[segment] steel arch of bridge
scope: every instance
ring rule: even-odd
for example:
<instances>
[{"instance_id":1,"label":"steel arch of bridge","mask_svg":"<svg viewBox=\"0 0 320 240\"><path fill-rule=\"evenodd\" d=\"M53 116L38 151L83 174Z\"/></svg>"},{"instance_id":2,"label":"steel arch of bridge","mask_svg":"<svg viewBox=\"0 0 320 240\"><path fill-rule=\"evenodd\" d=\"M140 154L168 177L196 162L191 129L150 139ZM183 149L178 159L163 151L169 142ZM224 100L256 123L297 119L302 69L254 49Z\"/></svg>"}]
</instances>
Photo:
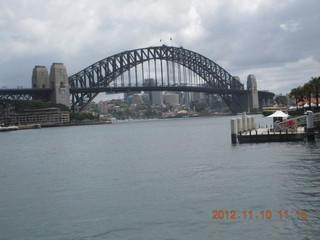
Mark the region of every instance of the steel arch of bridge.
<instances>
[{"instance_id":1,"label":"steel arch of bridge","mask_svg":"<svg viewBox=\"0 0 320 240\"><path fill-rule=\"evenodd\" d=\"M243 85L238 81L233 79L231 74L213 61L195 52L180 47L164 46L149 47L122 52L106 58L69 77L70 92L72 96L72 109L81 111L89 103L101 92L122 92L140 90L149 91L151 86L140 86L137 80L137 66L141 64L143 69L143 64L147 61L150 68L150 61L154 60L154 65L157 69L156 61L160 61L161 64L155 72L157 82L156 87L152 85L152 91L162 91L170 89L178 91L202 91L201 88L206 92L215 93L219 94L233 111L236 108L242 111L246 109L238 98L247 94ZM205 84L198 84L198 90L189 83L178 81L174 78L169 81L164 81L163 76L163 68L167 65L167 72L171 63L180 65L190 70L196 74L203 80ZM125 72L129 72L126 81L122 78ZM130 71L134 69L134 76L131 76ZM157 71L160 71L160 78L157 78ZM144 73L142 72L142 78L144 78ZM175 71L174 66L171 71ZM117 80L120 76L121 80Z\"/></svg>"}]
</instances>

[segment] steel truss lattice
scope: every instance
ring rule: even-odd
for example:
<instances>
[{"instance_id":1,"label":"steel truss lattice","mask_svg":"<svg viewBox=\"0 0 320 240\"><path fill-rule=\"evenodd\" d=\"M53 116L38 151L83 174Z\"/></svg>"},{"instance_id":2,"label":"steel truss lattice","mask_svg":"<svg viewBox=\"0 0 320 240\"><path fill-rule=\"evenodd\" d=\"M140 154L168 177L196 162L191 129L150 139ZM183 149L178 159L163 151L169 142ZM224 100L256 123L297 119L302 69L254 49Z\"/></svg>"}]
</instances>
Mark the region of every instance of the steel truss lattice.
<instances>
[{"instance_id":1,"label":"steel truss lattice","mask_svg":"<svg viewBox=\"0 0 320 240\"><path fill-rule=\"evenodd\" d=\"M155 90L161 91L173 86L177 88L182 86L185 91L195 91L190 88L199 87L210 89L210 92L219 94L229 106L233 110L232 108L236 108L240 111L246 110L239 98L247 93L243 85L238 81L233 79L231 74L211 60L195 52L180 47L164 46L151 47L127 51L111 56L100 61L69 77L70 92L72 96L72 110L81 111L89 103L101 92L119 92L120 87L124 91L132 91L140 87L146 87L146 91L148 86L143 86L143 82L137 80L140 74L144 80L146 78L145 73L148 68L150 76L150 66L154 64L153 71L153 75L157 81ZM193 72L198 77L202 79L196 81L181 79L182 72L186 69ZM142 73L137 70L140 64ZM168 79L164 79L165 74ZM128 75L124 76L125 72Z\"/></svg>"}]
</instances>

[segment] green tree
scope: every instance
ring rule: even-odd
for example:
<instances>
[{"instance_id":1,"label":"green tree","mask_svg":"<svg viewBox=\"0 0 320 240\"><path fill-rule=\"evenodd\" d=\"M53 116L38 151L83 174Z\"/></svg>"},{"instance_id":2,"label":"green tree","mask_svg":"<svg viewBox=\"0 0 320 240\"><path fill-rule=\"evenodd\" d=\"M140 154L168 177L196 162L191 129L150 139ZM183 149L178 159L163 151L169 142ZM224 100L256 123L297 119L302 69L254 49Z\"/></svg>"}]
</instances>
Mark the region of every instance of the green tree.
<instances>
[{"instance_id":1,"label":"green tree","mask_svg":"<svg viewBox=\"0 0 320 240\"><path fill-rule=\"evenodd\" d=\"M313 87L310 83L306 83L303 85L303 89L302 87L305 96L306 96L309 106L310 109L311 107L311 100L313 91Z\"/></svg>"},{"instance_id":2,"label":"green tree","mask_svg":"<svg viewBox=\"0 0 320 240\"><path fill-rule=\"evenodd\" d=\"M196 108L194 109L198 112L204 112L208 107L208 103L203 101L201 102L192 102L191 104L191 108Z\"/></svg>"},{"instance_id":3,"label":"green tree","mask_svg":"<svg viewBox=\"0 0 320 240\"><path fill-rule=\"evenodd\" d=\"M119 106L121 108L128 108L129 105L125 103L120 103Z\"/></svg>"},{"instance_id":4,"label":"green tree","mask_svg":"<svg viewBox=\"0 0 320 240\"><path fill-rule=\"evenodd\" d=\"M64 111L69 111L69 108L66 106L62 104L57 104L50 102L44 102L37 100L1 100L1 102L5 102L8 104L9 104L15 108L15 111L20 112L26 110L34 109L51 108L58 108Z\"/></svg>"},{"instance_id":5,"label":"green tree","mask_svg":"<svg viewBox=\"0 0 320 240\"><path fill-rule=\"evenodd\" d=\"M312 77L310 81L309 82L309 83L312 87L312 92L314 95L316 99L316 107L318 110L319 106L319 99L320 83L320 77L315 77L317 78Z\"/></svg>"},{"instance_id":6,"label":"green tree","mask_svg":"<svg viewBox=\"0 0 320 240\"><path fill-rule=\"evenodd\" d=\"M138 110L148 110L146 109L150 108L150 106L141 104L137 106L136 109L136 110L140 111Z\"/></svg>"},{"instance_id":7,"label":"green tree","mask_svg":"<svg viewBox=\"0 0 320 240\"><path fill-rule=\"evenodd\" d=\"M280 105L287 106L287 97L285 96L278 96L275 98L275 102Z\"/></svg>"},{"instance_id":8,"label":"green tree","mask_svg":"<svg viewBox=\"0 0 320 240\"><path fill-rule=\"evenodd\" d=\"M73 120L79 121L88 120L92 120L96 118L90 113L87 113L77 112L75 113L71 113L70 115L70 119Z\"/></svg>"},{"instance_id":9,"label":"green tree","mask_svg":"<svg viewBox=\"0 0 320 240\"><path fill-rule=\"evenodd\" d=\"M304 92L302 88L303 87L296 87L298 88L293 88L289 94L289 96L295 99L295 105L297 106L300 101L303 101L304 96Z\"/></svg>"}]
</instances>

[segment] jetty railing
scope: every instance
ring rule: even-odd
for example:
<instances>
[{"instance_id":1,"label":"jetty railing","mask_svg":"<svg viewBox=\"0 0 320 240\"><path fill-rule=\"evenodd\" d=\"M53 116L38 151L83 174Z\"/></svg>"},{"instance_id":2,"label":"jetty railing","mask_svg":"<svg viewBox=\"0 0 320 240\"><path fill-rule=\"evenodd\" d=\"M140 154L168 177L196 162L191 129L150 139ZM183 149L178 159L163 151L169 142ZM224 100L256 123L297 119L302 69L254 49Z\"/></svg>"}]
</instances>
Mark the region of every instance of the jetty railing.
<instances>
[{"instance_id":1,"label":"jetty railing","mask_svg":"<svg viewBox=\"0 0 320 240\"><path fill-rule=\"evenodd\" d=\"M301 116L285 120L281 122L275 123L274 130L277 131L295 130L296 131L298 127L306 125L307 120L307 116L305 115L306 116ZM316 122L320 121L320 113L315 113L314 116L314 122Z\"/></svg>"}]
</instances>

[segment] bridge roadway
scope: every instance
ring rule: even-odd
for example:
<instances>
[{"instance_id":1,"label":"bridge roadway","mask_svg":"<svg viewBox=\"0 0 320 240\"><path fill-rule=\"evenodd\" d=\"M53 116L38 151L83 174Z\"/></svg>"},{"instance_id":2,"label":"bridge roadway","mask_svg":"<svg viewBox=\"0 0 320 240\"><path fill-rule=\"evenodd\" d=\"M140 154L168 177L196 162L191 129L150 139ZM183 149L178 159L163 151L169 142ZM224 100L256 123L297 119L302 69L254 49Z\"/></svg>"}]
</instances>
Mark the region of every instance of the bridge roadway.
<instances>
[{"instance_id":1,"label":"bridge roadway","mask_svg":"<svg viewBox=\"0 0 320 240\"><path fill-rule=\"evenodd\" d=\"M208 87L204 87L182 86L140 86L114 87L110 86L110 87L88 88L70 88L70 92L71 94L76 93L84 93L82 92L91 93L99 93L103 92L112 93L138 92L143 91L147 92L148 91L161 91L182 92L201 92L211 94L223 94L240 93L245 94L249 92L249 91L244 90L224 89L216 89Z\"/></svg>"},{"instance_id":2,"label":"bridge roadway","mask_svg":"<svg viewBox=\"0 0 320 240\"><path fill-rule=\"evenodd\" d=\"M221 94L242 93L246 93L250 92L246 90L224 89L215 89L208 87L183 86L137 86L115 87L112 86L108 87L102 87L96 88L98 87L80 88L70 88L70 94L79 93L100 93L104 92L111 93L117 93L134 91L138 92L143 91L161 91L184 92L202 92L212 94ZM54 90L51 88L41 88L37 89L25 88L20 88L18 89L0 89L0 99L4 99L3 95L4 96L17 95L32 95L45 94L49 94Z\"/></svg>"},{"instance_id":3,"label":"bridge roadway","mask_svg":"<svg viewBox=\"0 0 320 240\"><path fill-rule=\"evenodd\" d=\"M109 86L111 87L87 88L70 88L70 94L79 93L100 93L104 92L109 93L118 93L148 91L160 91L183 92L201 92L211 94L221 94L242 93L246 94L250 91L245 90L225 89L216 89L208 87L181 86L156 86L152 87L148 86L131 86L117 87ZM49 94L54 90L51 88L16 88L18 89L12 88L14 89L0 89L0 99L6 99L10 96L15 95L34 95L45 94ZM262 92L269 93L264 91L258 91Z\"/></svg>"},{"instance_id":4,"label":"bridge roadway","mask_svg":"<svg viewBox=\"0 0 320 240\"><path fill-rule=\"evenodd\" d=\"M143 86L121 87L109 87L89 88L70 88L70 94L79 93L103 93L101 92L110 93L123 93L127 92L154 91L161 91L184 92L201 92L211 94L233 94L231 93L245 94L249 93L249 90L221 89L215 89L208 87L179 86L156 86L152 87L148 86ZM42 95L49 95L54 90L50 88L31 89L29 88L23 88L18 89L0 89L0 99L17 99L10 96L28 95L32 96L37 95L35 96ZM260 96L260 94L274 96L274 93L266 91L258 91Z\"/></svg>"},{"instance_id":5,"label":"bridge roadway","mask_svg":"<svg viewBox=\"0 0 320 240\"><path fill-rule=\"evenodd\" d=\"M53 92L53 89L49 88L29 89L31 88L19 88L15 89L0 89L0 100L4 99L21 100L29 100L36 99L49 100L48 96Z\"/></svg>"},{"instance_id":6,"label":"bridge roadway","mask_svg":"<svg viewBox=\"0 0 320 240\"><path fill-rule=\"evenodd\" d=\"M160 91L183 92L201 92L209 94L219 94L220 96L232 94L240 96L244 96L250 93L248 90L224 89L219 89L211 88L207 86L130 86L122 86L118 87L110 86L108 87L70 88L70 92L71 98L76 94L87 94L110 93L119 93L149 91ZM19 89L0 89L0 100L4 99L21 100L28 100L37 99L45 101L50 101L50 95L53 91L53 89L49 88L33 89L27 88ZM267 91L258 91L259 96L259 100L266 98L272 98L275 94Z\"/></svg>"},{"instance_id":7,"label":"bridge roadway","mask_svg":"<svg viewBox=\"0 0 320 240\"><path fill-rule=\"evenodd\" d=\"M15 95L22 94L29 94L46 93L50 93L54 90L51 88L40 88L36 89L26 88L18 88L16 89L0 89L0 95L4 95L17 94Z\"/></svg>"}]
</instances>

